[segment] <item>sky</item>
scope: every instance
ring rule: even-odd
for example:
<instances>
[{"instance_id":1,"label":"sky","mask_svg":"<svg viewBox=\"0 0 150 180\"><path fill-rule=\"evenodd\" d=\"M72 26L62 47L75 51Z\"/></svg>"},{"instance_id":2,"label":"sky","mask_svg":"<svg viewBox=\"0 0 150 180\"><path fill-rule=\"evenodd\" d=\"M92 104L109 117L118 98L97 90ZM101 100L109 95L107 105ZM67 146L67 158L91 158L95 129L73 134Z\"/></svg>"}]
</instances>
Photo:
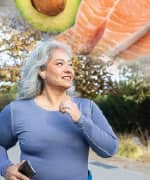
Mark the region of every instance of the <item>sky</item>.
<instances>
[{"instance_id":1,"label":"sky","mask_svg":"<svg viewBox=\"0 0 150 180\"><path fill-rule=\"evenodd\" d=\"M14 0L0 0L0 6L12 6L14 4Z\"/></svg>"}]
</instances>

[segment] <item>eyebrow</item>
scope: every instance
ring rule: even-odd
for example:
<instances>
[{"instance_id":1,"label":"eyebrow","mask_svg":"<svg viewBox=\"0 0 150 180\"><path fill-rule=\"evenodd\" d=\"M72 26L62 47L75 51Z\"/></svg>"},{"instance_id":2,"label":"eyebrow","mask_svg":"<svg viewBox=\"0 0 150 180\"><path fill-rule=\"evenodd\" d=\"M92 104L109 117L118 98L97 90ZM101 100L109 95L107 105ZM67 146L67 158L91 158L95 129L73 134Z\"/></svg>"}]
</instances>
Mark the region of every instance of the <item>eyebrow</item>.
<instances>
[{"instance_id":1,"label":"eyebrow","mask_svg":"<svg viewBox=\"0 0 150 180\"><path fill-rule=\"evenodd\" d=\"M63 59L55 59L55 61L66 61Z\"/></svg>"},{"instance_id":2,"label":"eyebrow","mask_svg":"<svg viewBox=\"0 0 150 180\"><path fill-rule=\"evenodd\" d=\"M55 59L55 61L63 61L64 62L66 60L62 59ZM69 62L73 62L71 60L67 60Z\"/></svg>"}]
</instances>

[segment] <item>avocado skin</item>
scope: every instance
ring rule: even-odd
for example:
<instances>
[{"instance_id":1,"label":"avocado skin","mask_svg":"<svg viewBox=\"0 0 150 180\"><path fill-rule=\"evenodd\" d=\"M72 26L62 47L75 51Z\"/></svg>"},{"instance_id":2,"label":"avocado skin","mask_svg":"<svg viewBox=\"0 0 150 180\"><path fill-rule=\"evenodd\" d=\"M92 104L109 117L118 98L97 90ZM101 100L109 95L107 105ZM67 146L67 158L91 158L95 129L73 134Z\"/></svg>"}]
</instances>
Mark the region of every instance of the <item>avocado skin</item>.
<instances>
[{"instance_id":1,"label":"avocado skin","mask_svg":"<svg viewBox=\"0 0 150 180\"><path fill-rule=\"evenodd\" d=\"M32 26L36 29L37 29L44 32L50 32L54 33L63 32L74 24L76 16L81 0L67 0L65 9L59 14L55 16L48 16L38 12L32 5L32 4L31 0L24 0L26 1L20 0L16 0L16 6L25 20Z\"/></svg>"}]
</instances>

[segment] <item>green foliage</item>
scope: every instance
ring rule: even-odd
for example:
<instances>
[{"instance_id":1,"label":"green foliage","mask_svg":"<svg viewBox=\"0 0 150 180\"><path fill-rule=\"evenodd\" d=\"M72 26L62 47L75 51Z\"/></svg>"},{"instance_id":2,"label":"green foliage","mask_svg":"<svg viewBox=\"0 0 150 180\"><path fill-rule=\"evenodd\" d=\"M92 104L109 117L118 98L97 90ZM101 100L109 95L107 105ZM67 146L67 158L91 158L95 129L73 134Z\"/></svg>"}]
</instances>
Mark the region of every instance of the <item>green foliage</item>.
<instances>
[{"instance_id":1,"label":"green foliage","mask_svg":"<svg viewBox=\"0 0 150 180\"><path fill-rule=\"evenodd\" d=\"M111 65L109 64L104 62L97 58L95 58L91 56L86 56L80 55L77 60L78 60L78 63L76 63L75 72L76 76L75 77L76 86L76 90L80 93L82 97L94 98L95 97L100 93L103 94L107 94L111 91L112 91L113 84L111 78L111 74L107 71L107 67Z\"/></svg>"},{"instance_id":2,"label":"green foliage","mask_svg":"<svg viewBox=\"0 0 150 180\"><path fill-rule=\"evenodd\" d=\"M3 66L4 67L0 68L0 77L1 81L8 82L12 82L13 83L19 80L20 78L20 66L16 65L17 66L5 66L7 65Z\"/></svg>"},{"instance_id":3,"label":"green foliage","mask_svg":"<svg viewBox=\"0 0 150 180\"><path fill-rule=\"evenodd\" d=\"M39 41L41 38L42 33L38 31L25 24L20 17L16 16L9 17L9 18L4 16L0 16L0 53L5 54L9 57L9 61L11 59L14 63L15 64L19 64L20 66L20 60L22 61L27 55L28 54L30 50L32 50L38 40Z\"/></svg>"},{"instance_id":4,"label":"green foliage","mask_svg":"<svg viewBox=\"0 0 150 180\"><path fill-rule=\"evenodd\" d=\"M135 136L135 134L129 133L128 134L126 133L124 134L122 133L117 135L119 140L119 147L117 153L117 155L124 157L126 157L132 159L139 160L143 162L150 162L150 142L149 140L147 146L144 145L142 141L142 138L140 137Z\"/></svg>"},{"instance_id":5,"label":"green foliage","mask_svg":"<svg viewBox=\"0 0 150 180\"><path fill-rule=\"evenodd\" d=\"M149 130L150 124L150 120L149 122L150 116L150 110L149 112L150 106L150 99L146 99L141 102L138 102L138 103L133 100L129 100L122 96L112 95L108 95L104 96L97 96L97 98L95 100L98 105L102 110L105 115L113 127L117 132L133 132L140 133L136 131L139 128L143 131L147 130L150 134L150 128Z\"/></svg>"},{"instance_id":6,"label":"green foliage","mask_svg":"<svg viewBox=\"0 0 150 180\"><path fill-rule=\"evenodd\" d=\"M150 98L150 84L145 82L142 80L138 78L134 78L136 79L132 79L127 81L114 82L114 91L113 89L114 94L122 96L124 99L133 101L137 103L139 103L148 98Z\"/></svg>"},{"instance_id":7,"label":"green foliage","mask_svg":"<svg viewBox=\"0 0 150 180\"><path fill-rule=\"evenodd\" d=\"M111 94L105 96L99 95L95 100L96 102L103 111L107 118L115 129L119 132L133 132L133 131L137 134L141 135L141 131L148 132L149 135L150 133L150 128L149 130L150 124L150 91L150 82L144 79L144 78L139 71L135 71L135 69L128 66L123 66L120 70L120 74L119 76L120 78L118 82L116 80L113 84L113 91L109 93ZM146 139L147 139L148 136L142 137Z\"/></svg>"},{"instance_id":8,"label":"green foliage","mask_svg":"<svg viewBox=\"0 0 150 180\"><path fill-rule=\"evenodd\" d=\"M11 87L9 86L5 86L0 88L0 110L2 110L4 106L8 104L8 103L14 99L15 99L17 90L16 85L15 85Z\"/></svg>"},{"instance_id":9,"label":"green foliage","mask_svg":"<svg viewBox=\"0 0 150 180\"><path fill-rule=\"evenodd\" d=\"M117 154L121 156L123 156L129 158L136 159L140 159L140 158L143 154L143 148L136 144L132 141L131 136L130 138L128 137L121 137L120 139L119 146Z\"/></svg>"},{"instance_id":10,"label":"green foliage","mask_svg":"<svg viewBox=\"0 0 150 180\"><path fill-rule=\"evenodd\" d=\"M99 96L96 98L96 102L98 105L102 110L107 118L111 124L116 130L116 131L121 132L131 131L136 121L138 115L137 114L137 108L138 108L136 103L130 100L126 100L121 96L107 95L105 96Z\"/></svg>"},{"instance_id":11,"label":"green foliage","mask_svg":"<svg viewBox=\"0 0 150 180\"><path fill-rule=\"evenodd\" d=\"M147 78L149 77L148 74L150 74L146 71L148 71L147 65L149 67L150 62L150 58L146 60L137 61L124 64L120 64L118 68L119 72L119 82L114 82L113 86L114 91L112 92L117 95L122 96L127 100L131 100L137 102L135 103L140 103L146 99L148 98L149 100L150 96L150 80ZM142 61L142 65L141 63Z\"/></svg>"}]
</instances>

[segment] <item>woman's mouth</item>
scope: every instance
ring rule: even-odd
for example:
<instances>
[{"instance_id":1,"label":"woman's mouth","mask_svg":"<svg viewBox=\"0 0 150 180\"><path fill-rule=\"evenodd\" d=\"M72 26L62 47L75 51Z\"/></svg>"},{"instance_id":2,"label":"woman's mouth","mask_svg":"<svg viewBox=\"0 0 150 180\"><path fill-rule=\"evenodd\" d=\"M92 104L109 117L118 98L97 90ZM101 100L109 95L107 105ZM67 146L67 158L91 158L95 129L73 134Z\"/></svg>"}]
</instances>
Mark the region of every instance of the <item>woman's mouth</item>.
<instances>
[{"instance_id":1,"label":"woman's mouth","mask_svg":"<svg viewBox=\"0 0 150 180\"><path fill-rule=\"evenodd\" d=\"M70 81L74 78L71 76L63 76L62 78L65 80Z\"/></svg>"}]
</instances>

